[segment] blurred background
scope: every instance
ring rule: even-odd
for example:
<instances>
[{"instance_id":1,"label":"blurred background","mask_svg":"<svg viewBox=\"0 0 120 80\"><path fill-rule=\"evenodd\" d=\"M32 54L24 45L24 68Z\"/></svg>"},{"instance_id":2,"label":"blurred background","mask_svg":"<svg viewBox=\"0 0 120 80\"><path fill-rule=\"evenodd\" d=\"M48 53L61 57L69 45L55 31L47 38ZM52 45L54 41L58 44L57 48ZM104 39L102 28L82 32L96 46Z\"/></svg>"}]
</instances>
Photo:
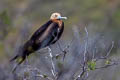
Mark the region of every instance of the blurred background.
<instances>
[{"instance_id":1,"label":"blurred background","mask_svg":"<svg viewBox=\"0 0 120 80\"><path fill-rule=\"evenodd\" d=\"M93 50L93 45L97 45L98 51L96 55L100 55L100 53L105 53L109 48L111 44L111 40L115 42L114 48L112 52L111 56L114 56L114 58L119 58L120 56L120 4L120 0L0 0L0 80L13 80L13 79L17 80L18 78L16 79L12 77L15 75L10 74L12 67L12 66L9 62L10 58L11 58L15 55L17 50L18 50L20 45L24 44L37 29L43 24L49 20L50 16L53 12L58 12L62 14L62 16L64 16L68 17L68 19L64 21L65 25L65 29L61 39L62 48L63 48L71 41L73 37L77 36L75 33L74 29L77 25L77 29L79 30L80 40L76 40L82 45L83 45L84 35L85 34L84 27L87 27L89 34L89 39L90 43L89 46L89 50ZM88 80L120 80L120 75L119 77L120 71L120 66L114 66L116 67L111 67L106 69L94 71L90 73ZM30 56L29 63L31 65L33 65L44 72L44 73L49 74L49 64L45 58L46 54L41 54L37 53L32 55L34 56ZM74 64L74 58L76 58L80 46L73 41L73 45L71 49L71 53L66 57L66 61L65 63L67 67L65 67L67 73L71 74L72 70L71 72L67 69L73 62ZM34 79L31 78L27 80L40 80L38 79ZM45 66L48 65L47 69L43 66ZM68 79L60 79L63 80L70 80ZM67 75L68 78L71 75ZM78 50L73 50L76 49L76 46ZM22 71L19 75L21 75ZM17 71L20 72L20 70ZM54 47L53 50L54 52ZM42 80L44 79L39 79Z\"/></svg>"}]
</instances>

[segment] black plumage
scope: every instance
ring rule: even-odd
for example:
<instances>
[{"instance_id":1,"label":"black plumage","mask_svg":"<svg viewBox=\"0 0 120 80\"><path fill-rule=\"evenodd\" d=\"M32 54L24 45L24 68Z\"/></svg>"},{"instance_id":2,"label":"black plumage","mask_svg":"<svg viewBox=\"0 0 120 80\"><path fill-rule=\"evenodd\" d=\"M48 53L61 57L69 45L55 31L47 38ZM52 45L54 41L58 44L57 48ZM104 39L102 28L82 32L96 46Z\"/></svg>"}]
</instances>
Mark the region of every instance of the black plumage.
<instances>
[{"instance_id":1,"label":"black plumage","mask_svg":"<svg viewBox=\"0 0 120 80\"><path fill-rule=\"evenodd\" d=\"M50 20L40 27L31 37L23 46L21 49L20 53L19 53L9 61L13 61L19 58L21 58L21 61L18 62L18 65L22 63L26 58L28 56L32 53L40 49L51 45L52 44L54 44L61 36L63 32L64 28L64 24L62 20L60 19L64 18L63 19L67 17L60 17L62 16L58 13L53 13L53 15L52 15Z\"/></svg>"}]
</instances>

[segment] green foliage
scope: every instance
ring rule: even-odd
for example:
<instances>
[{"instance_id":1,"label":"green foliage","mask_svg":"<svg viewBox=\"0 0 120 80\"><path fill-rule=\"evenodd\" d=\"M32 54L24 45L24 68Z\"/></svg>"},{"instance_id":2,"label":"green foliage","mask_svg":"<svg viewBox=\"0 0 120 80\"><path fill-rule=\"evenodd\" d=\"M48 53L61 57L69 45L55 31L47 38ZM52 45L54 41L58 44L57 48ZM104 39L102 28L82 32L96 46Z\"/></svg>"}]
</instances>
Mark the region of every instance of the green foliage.
<instances>
[{"instance_id":1,"label":"green foliage","mask_svg":"<svg viewBox=\"0 0 120 80\"><path fill-rule=\"evenodd\" d=\"M106 60L105 63L106 65L110 64L110 60Z\"/></svg>"},{"instance_id":2,"label":"green foliage","mask_svg":"<svg viewBox=\"0 0 120 80\"><path fill-rule=\"evenodd\" d=\"M61 59L59 58L62 56L58 55L54 57L57 59Z\"/></svg>"},{"instance_id":3,"label":"green foliage","mask_svg":"<svg viewBox=\"0 0 120 80\"><path fill-rule=\"evenodd\" d=\"M95 70L96 64L96 62L94 61L90 61L86 64L88 64L88 70Z\"/></svg>"},{"instance_id":4,"label":"green foliage","mask_svg":"<svg viewBox=\"0 0 120 80\"><path fill-rule=\"evenodd\" d=\"M45 74L42 76L45 78L49 77Z\"/></svg>"},{"instance_id":5,"label":"green foliage","mask_svg":"<svg viewBox=\"0 0 120 80\"><path fill-rule=\"evenodd\" d=\"M29 77L30 76L29 72L24 72L24 77Z\"/></svg>"},{"instance_id":6,"label":"green foliage","mask_svg":"<svg viewBox=\"0 0 120 80\"><path fill-rule=\"evenodd\" d=\"M59 61L57 63L58 68L61 69L63 68L63 63Z\"/></svg>"},{"instance_id":7,"label":"green foliage","mask_svg":"<svg viewBox=\"0 0 120 80\"><path fill-rule=\"evenodd\" d=\"M0 18L3 22L5 24L10 25L11 23L10 16L8 14L7 10L4 10L4 11L0 13Z\"/></svg>"}]
</instances>

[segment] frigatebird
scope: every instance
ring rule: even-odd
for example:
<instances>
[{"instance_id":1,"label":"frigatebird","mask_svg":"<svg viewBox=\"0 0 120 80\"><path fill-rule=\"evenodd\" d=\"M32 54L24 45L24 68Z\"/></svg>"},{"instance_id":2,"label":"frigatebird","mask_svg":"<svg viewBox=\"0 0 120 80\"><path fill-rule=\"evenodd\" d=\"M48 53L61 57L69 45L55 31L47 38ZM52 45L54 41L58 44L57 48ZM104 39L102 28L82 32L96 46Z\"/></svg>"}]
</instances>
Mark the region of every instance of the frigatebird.
<instances>
[{"instance_id":1,"label":"frigatebird","mask_svg":"<svg viewBox=\"0 0 120 80\"><path fill-rule=\"evenodd\" d=\"M67 19L67 17L62 17L60 13L53 13L51 16L49 21L48 21L37 30L36 31L31 37L23 46L20 52L21 53L19 53L9 61L13 61L20 58L22 59L18 62L18 65L22 63L27 57L28 56L32 53L34 53L36 51L42 49L40 48L44 48L53 44L57 41L58 41L62 34L64 29L64 21L63 23L62 19Z\"/></svg>"}]
</instances>

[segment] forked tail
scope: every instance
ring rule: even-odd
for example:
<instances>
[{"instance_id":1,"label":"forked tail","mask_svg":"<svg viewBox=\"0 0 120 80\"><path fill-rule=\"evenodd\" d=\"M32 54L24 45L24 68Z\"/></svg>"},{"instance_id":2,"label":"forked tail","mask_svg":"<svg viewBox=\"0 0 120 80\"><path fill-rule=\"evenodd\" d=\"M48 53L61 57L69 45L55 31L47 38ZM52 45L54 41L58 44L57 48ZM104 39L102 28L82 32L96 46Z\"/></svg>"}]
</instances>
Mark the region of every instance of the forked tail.
<instances>
[{"instance_id":1,"label":"forked tail","mask_svg":"<svg viewBox=\"0 0 120 80\"><path fill-rule=\"evenodd\" d=\"M26 58L25 54L24 56L19 56L17 55L11 59L10 62L11 62L20 58L21 58L19 62L16 64L12 70L13 74L14 72L17 68Z\"/></svg>"}]
</instances>

